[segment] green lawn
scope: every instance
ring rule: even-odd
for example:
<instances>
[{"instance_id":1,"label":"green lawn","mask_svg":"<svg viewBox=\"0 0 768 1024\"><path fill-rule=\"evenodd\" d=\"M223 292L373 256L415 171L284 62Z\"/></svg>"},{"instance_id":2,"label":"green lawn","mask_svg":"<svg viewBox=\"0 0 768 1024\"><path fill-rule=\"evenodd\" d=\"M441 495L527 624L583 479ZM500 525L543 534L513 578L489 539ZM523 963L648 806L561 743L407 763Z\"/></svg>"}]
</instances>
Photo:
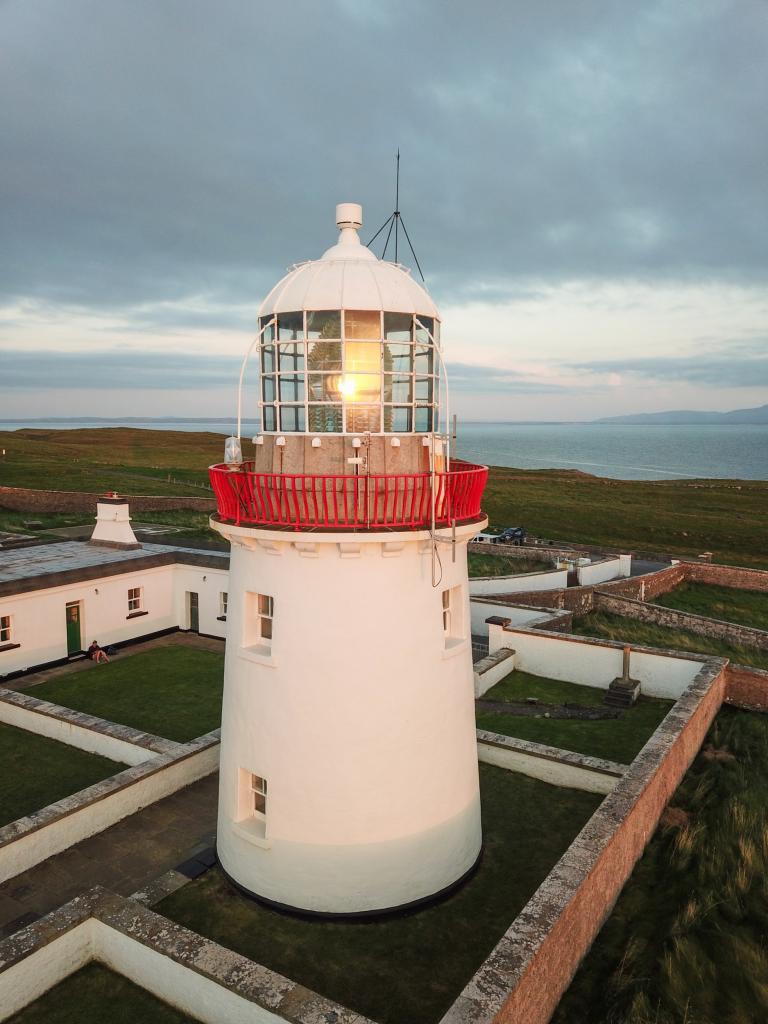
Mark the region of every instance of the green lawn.
<instances>
[{"instance_id":1,"label":"green lawn","mask_svg":"<svg viewBox=\"0 0 768 1024\"><path fill-rule=\"evenodd\" d=\"M484 852L480 869L458 892L436 905L411 914L372 922L309 921L276 912L238 894L215 869L161 902L155 910L383 1024L433 1024L443 1014L597 806L601 798L593 794L559 788L498 768L481 765L484 835Z\"/></svg>"},{"instance_id":2,"label":"green lawn","mask_svg":"<svg viewBox=\"0 0 768 1024\"><path fill-rule=\"evenodd\" d=\"M700 753L672 799L671 806L555 1014L553 1024L701 1024L761 1024L768 1019L768 884L768 716L724 708L719 714Z\"/></svg>"},{"instance_id":3,"label":"green lawn","mask_svg":"<svg viewBox=\"0 0 768 1024\"><path fill-rule=\"evenodd\" d=\"M763 630L768 630L768 593L689 582L682 584L674 590L655 599L654 603L663 606L731 622Z\"/></svg>"},{"instance_id":4,"label":"green lawn","mask_svg":"<svg viewBox=\"0 0 768 1024\"><path fill-rule=\"evenodd\" d=\"M173 740L184 742L220 727L223 680L223 654L174 644L136 654L118 653L109 664L94 665L40 684L27 691L33 696Z\"/></svg>"},{"instance_id":5,"label":"green lawn","mask_svg":"<svg viewBox=\"0 0 768 1024\"><path fill-rule=\"evenodd\" d=\"M121 771L128 766L42 736L0 723L0 827L14 821Z\"/></svg>"},{"instance_id":6,"label":"green lawn","mask_svg":"<svg viewBox=\"0 0 768 1024\"><path fill-rule=\"evenodd\" d=\"M636 644L728 658L737 663L768 670L768 653L740 645L732 644L713 638L704 637L690 632L638 621L621 616L600 612L594 612L574 620L573 632L582 635Z\"/></svg>"},{"instance_id":7,"label":"green lawn","mask_svg":"<svg viewBox=\"0 0 768 1024\"><path fill-rule=\"evenodd\" d=\"M469 577L490 577L511 575L536 572L549 571L554 568L554 563L550 560L545 560L533 558L518 558L474 552L468 552L468 559Z\"/></svg>"},{"instance_id":8,"label":"green lawn","mask_svg":"<svg viewBox=\"0 0 768 1024\"><path fill-rule=\"evenodd\" d=\"M97 963L92 962L74 973L54 987L29 1006L9 1019L7 1024L103 1024L106 1020L111 1024L186 1024L193 1020L120 975Z\"/></svg>"},{"instance_id":9,"label":"green lawn","mask_svg":"<svg viewBox=\"0 0 768 1024\"><path fill-rule=\"evenodd\" d=\"M642 696L635 705L616 719L589 721L518 717L500 712L478 711L477 724L479 728L621 763L629 763L644 745L672 706L671 701ZM589 705L602 705L605 690L536 676L517 670L490 689L481 699L499 701L524 701L529 695L549 704L574 703Z\"/></svg>"}]
</instances>

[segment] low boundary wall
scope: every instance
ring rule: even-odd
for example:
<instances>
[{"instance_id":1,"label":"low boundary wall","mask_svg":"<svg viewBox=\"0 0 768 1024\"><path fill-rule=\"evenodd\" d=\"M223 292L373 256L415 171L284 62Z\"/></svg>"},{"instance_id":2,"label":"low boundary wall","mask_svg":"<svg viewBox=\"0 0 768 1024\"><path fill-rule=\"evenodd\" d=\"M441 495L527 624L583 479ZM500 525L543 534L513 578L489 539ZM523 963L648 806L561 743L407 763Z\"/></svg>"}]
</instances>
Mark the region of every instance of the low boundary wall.
<instances>
[{"instance_id":1,"label":"low boundary wall","mask_svg":"<svg viewBox=\"0 0 768 1024\"><path fill-rule=\"evenodd\" d=\"M341 1024L373 1024L369 1020L287 978L157 914L136 901L97 887L0 943L0 1021L8 1019L72 973L95 959L189 1016L209 1024L225 1021L241 1024L277 1024L282 1021L306 1024L335 1020Z\"/></svg>"},{"instance_id":2,"label":"low boundary wall","mask_svg":"<svg viewBox=\"0 0 768 1024\"><path fill-rule=\"evenodd\" d=\"M45 490L6 486L0 486L0 507L21 512L84 512L92 514L97 502L103 495L95 493ZM216 512L216 503L214 497L180 496L126 495L133 512L142 511L169 511L181 509L190 509L207 512Z\"/></svg>"},{"instance_id":3,"label":"low boundary wall","mask_svg":"<svg viewBox=\"0 0 768 1024\"><path fill-rule=\"evenodd\" d=\"M702 636L725 640L730 643L747 646L768 651L768 632L739 624L615 595L598 590L594 595L594 609L619 615L639 621L676 629L682 629Z\"/></svg>"},{"instance_id":4,"label":"low boundary wall","mask_svg":"<svg viewBox=\"0 0 768 1024\"><path fill-rule=\"evenodd\" d=\"M173 753L158 754L145 761L0 828L0 881L5 881L79 842L107 828L144 807L164 798L218 769L220 734L217 730L185 744L176 744Z\"/></svg>"},{"instance_id":5,"label":"low boundary wall","mask_svg":"<svg viewBox=\"0 0 768 1024\"><path fill-rule=\"evenodd\" d=\"M768 711L768 671L730 663L726 669L727 687L727 694L726 699L729 704L749 710L760 711Z\"/></svg>"},{"instance_id":6,"label":"low boundary wall","mask_svg":"<svg viewBox=\"0 0 768 1024\"><path fill-rule=\"evenodd\" d=\"M126 764L134 766L163 754L171 754L179 749L178 743L74 710L37 699L29 693L0 688L0 722L35 733L101 756Z\"/></svg>"},{"instance_id":7,"label":"low boundary wall","mask_svg":"<svg viewBox=\"0 0 768 1024\"><path fill-rule=\"evenodd\" d=\"M553 785L605 794L610 793L627 770L627 766L534 742L477 729L478 755L480 761L535 778Z\"/></svg>"},{"instance_id":8,"label":"low boundary wall","mask_svg":"<svg viewBox=\"0 0 768 1024\"><path fill-rule=\"evenodd\" d=\"M656 827L666 805L695 756L726 694L726 661L713 658L701 667L695 678L514 922L444 1017L441 1024L546 1024L597 934Z\"/></svg>"},{"instance_id":9,"label":"low boundary wall","mask_svg":"<svg viewBox=\"0 0 768 1024\"><path fill-rule=\"evenodd\" d=\"M559 590L567 586L568 570L555 568L546 571L492 577L469 577L469 589L470 597L477 597L497 594L501 591L510 593L536 591L550 591Z\"/></svg>"}]
</instances>

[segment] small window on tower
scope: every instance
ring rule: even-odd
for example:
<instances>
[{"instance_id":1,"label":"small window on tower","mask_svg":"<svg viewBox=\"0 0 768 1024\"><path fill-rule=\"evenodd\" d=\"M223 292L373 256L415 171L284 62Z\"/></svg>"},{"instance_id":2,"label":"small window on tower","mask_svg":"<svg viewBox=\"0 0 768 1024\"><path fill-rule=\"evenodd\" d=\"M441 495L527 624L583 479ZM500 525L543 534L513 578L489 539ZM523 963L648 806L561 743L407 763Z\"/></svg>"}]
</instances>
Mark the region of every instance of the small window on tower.
<instances>
[{"instance_id":1,"label":"small window on tower","mask_svg":"<svg viewBox=\"0 0 768 1024\"><path fill-rule=\"evenodd\" d=\"M267 781L263 778L257 775L250 773L250 779L251 801L251 811L256 816L266 817Z\"/></svg>"},{"instance_id":2,"label":"small window on tower","mask_svg":"<svg viewBox=\"0 0 768 1024\"><path fill-rule=\"evenodd\" d=\"M245 603L243 625L243 646L246 650L259 655L270 656L273 635L274 601L272 596L248 592L245 596Z\"/></svg>"},{"instance_id":3,"label":"small window on tower","mask_svg":"<svg viewBox=\"0 0 768 1024\"><path fill-rule=\"evenodd\" d=\"M253 772L248 767L238 769L238 777L236 793L235 820L243 837L260 845L268 845L266 840L267 824L267 779Z\"/></svg>"},{"instance_id":4,"label":"small window on tower","mask_svg":"<svg viewBox=\"0 0 768 1024\"><path fill-rule=\"evenodd\" d=\"M464 637L463 612L462 592L460 587L455 587L443 590L441 596L442 612L442 623L444 639L446 648L454 647L463 641Z\"/></svg>"}]
</instances>

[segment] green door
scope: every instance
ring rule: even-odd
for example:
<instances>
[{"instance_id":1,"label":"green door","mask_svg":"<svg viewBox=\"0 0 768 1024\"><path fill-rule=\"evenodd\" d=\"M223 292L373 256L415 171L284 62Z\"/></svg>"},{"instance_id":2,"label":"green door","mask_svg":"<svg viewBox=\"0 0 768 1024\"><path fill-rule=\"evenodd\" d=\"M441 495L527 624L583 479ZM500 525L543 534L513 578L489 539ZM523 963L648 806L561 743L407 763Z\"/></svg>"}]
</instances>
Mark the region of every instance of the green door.
<instances>
[{"instance_id":1,"label":"green door","mask_svg":"<svg viewBox=\"0 0 768 1024\"><path fill-rule=\"evenodd\" d=\"M72 655L81 651L82 647L80 616L80 607L78 602L67 604L66 611L67 651L68 655Z\"/></svg>"},{"instance_id":2,"label":"green door","mask_svg":"<svg viewBox=\"0 0 768 1024\"><path fill-rule=\"evenodd\" d=\"M189 630L195 632L199 632L199 617L198 592L188 592L189 616Z\"/></svg>"}]
</instances>

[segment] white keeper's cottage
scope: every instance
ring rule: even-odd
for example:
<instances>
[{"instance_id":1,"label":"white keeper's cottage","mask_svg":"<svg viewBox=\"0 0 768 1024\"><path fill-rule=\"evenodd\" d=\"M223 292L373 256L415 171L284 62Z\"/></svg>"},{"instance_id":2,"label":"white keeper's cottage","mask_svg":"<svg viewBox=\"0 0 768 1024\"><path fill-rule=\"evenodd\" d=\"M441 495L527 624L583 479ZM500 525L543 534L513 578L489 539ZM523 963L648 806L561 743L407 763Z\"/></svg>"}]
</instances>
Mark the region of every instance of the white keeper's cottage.
<instances>
[{"instance_id":1,"label":"white keeper's cottage","mask_svg":"<svg viewBox=\"0 0 768 1024\"><path fill-rule=\"evenodd\" d=\"M325 914L365 914L406 906L435 896L461 880L476 865L482 842L475 729L466 544L487 523L479 507L488 470L451 460L447 434L447 383L440 349L440 315L428 293L399 265L378 260L360 241L361 208L354 203L337 206L338 242L319 259L295 266L261 305L258 337L262 431L245 461L239 436L228 439L225 463L210 469L219 509L211 525L231 543L217 850L224 871L242 890L284 907Z\"/></svg>"}]
</instances>

